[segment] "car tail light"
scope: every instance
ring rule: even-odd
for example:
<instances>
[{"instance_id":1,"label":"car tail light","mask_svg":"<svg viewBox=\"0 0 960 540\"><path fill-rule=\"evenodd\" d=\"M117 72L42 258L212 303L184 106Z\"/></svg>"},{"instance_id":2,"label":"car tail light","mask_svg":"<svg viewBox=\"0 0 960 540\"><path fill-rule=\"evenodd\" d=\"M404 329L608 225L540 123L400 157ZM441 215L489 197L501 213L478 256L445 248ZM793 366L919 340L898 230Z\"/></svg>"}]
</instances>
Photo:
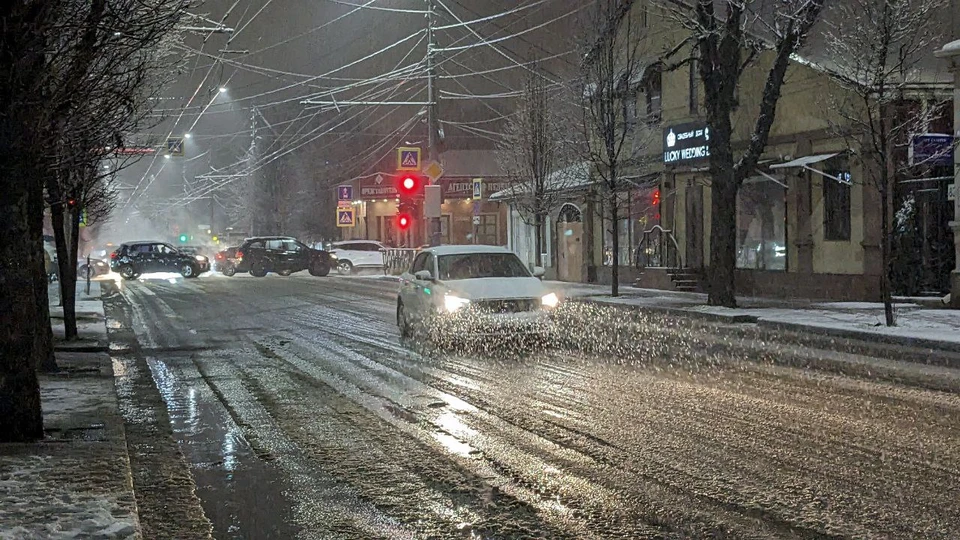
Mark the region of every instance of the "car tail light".
<instances>
[{"instance_id":1,"label":"car tail light","mask_svg":"<svg viewBox=\"0 0 960 540\"><path fill-rule=\"evenodd\" d=\"M116 259L117 257L117 253L115 252L111 252L110 257L112 259Z\"/></svg>"},{"instance_id":2,"label":"car tail light","mask_svg":"<svg viewBox=\"0 0 960 540\"><path fill-rule=\"evenodd\" d=\"M223 254L221 253L217 253L215 256L216 259L221 260L224 258Z\"/></svg>"},{"instance_id":3,"label":"car tail light","mask_svg":"<svg viewBox=\"0 0 960 540\"><path fill-rule=\"evenodd\" d=\"M241 260L242 260L243 256L243 254L241 251L237 251L235 257L236 259Z\"/></svg>"}]
</instances>

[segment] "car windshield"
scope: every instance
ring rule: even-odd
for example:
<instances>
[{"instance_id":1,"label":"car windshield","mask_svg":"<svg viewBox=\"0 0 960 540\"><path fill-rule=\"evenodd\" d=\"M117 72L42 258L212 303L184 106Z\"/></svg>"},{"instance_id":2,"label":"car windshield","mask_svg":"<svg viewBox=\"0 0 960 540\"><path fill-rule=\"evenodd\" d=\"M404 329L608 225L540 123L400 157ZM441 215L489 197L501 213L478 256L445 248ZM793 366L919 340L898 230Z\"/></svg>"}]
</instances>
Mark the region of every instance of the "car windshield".
<instances>
[{"instance_id":1,"label":"car windshield","mask_svg":"<svg viewBox=\"0 0 960 540\"><path fill-rule=\"evenodd\" d=\"M438 266L439 280L452 280L482 278L506 278L527 277L531 275L518 258L513 253L469 253L465 254L443 255L438 258Z\"/></svg>"}]
</instances>

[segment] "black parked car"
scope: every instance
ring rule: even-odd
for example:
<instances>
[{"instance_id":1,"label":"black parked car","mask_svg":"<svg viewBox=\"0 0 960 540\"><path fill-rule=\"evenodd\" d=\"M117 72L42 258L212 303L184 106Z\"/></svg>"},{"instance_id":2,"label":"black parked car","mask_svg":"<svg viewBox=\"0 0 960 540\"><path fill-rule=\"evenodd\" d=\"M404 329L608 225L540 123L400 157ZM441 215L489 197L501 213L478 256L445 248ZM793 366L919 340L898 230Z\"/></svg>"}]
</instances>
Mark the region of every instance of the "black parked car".
<instances>
[{"instance_id":1,"label":"black parked car","mask_svg":"<svg viewBox=\"0 0 960 540\"><path fill-rule=\"evenodd\" d=\"M274 272L282 276L287 276L294 272L308 270L313 276L326 276L332 267L336 267L336 257L326 251L313 249L291 237L271 236L247 238L237 250L234 259L234 271L239 272L247 272L256 277L263 277L269 272Z\"/></svg>"},{"instance_id":2,"label":"black parked car","mask_svg":"<svg viewBox=\"0 0 960 540\"><path fill-rule=\"evenodd\" d=\"M111 254L110 267L125 279L135 279L145 272L177 272L186 278L197 278L201 272L201 266L195 256L178 250L171 245L163 242L148 241L122 243L120 247Z\"/></svg>"}]
</instances>

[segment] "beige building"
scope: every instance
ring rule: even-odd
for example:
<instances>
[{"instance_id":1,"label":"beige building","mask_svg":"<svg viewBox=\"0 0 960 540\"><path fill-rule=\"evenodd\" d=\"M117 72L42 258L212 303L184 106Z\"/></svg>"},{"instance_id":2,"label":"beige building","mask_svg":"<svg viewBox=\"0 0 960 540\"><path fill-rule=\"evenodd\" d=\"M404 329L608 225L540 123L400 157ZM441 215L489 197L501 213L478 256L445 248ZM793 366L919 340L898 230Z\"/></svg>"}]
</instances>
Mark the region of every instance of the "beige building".
<instances>
[{"instance_id":1,"label":"beige building","mask_svg":"<svg viewBox=\"0 0 960 540\"><path fill-rule=\"evenodd\" d=\"M843 127L834 107L845 96L823 66L830 63L814 39L794 58L788 70L768 144L759 165L742 185L737 202L737 294L746 295L869 300L878 300L881 268L879 194L859 158L859 145L839 135ZM563 279L610 282L612 230L618 231L623 249L619 258L621 281L656 288L698 290L709 268L711 213L711 186L708 172L710 127L704 120L703 95L695 62L667 71L657 51L668 51L689 34L658 9L636 0L630 15L643 29L646 66L634 85L625 110L634 111L656 135L633 162L631 188L623 193L627 216L615 227L604 221L595 186L577 186L562 214L575 214L582 224L570 233L559 208L552 217L549 239L548 273ZM950 157L899 174L891 212L897 212L905 233L896 241L895 286L899 294L941 294L949 290L949 275L954 266L952 232L947 224L955 217L947 194L954 174ZM772 54L763 52L742 76L738 92L739 108L733 118L735 156L744 150L752 134ZM938 68L931 49L930 67L907 100L911 106L923 107L952 98L952 79L944 64ZM950 113L935 118L917 140L929 144L952 144L953 120ZM528 228L514 227L510 239L515 251L529 258ZM563 256L582 261L580 272L560 272L557 266ZM905 140L902 161L925 148ZM581 253L570 253L578 245Z\"/></svg>"}]
</instances>

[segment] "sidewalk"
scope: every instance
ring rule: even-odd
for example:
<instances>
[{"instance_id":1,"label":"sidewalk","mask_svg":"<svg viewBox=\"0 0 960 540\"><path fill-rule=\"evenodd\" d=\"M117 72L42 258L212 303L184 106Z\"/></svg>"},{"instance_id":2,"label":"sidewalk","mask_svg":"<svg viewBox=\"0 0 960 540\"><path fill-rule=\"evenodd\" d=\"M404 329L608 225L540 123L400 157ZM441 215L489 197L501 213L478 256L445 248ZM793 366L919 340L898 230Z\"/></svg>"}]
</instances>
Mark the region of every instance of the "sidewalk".
<instances>
[{"instance_id":1,"label":"sidewalk","mask_svg":"<svg viewBox=\"0 0 960 540\"><path fill-rule=\"evenodd\" d=\"M46 438L36 443L0 444L0 539L45 538L125 539L141 537L123 422L118 406L111 358L99 349L106 346L106 329L99 287L92 287L90 295L78 295L78 311L83 313L79 342L57 342L56 353L60 373L40 375L41 396ZM61 315L55 286L51 298L51 313L55 310ZM62 337L62 321L59 326Z\"/></svg>"},{"instance_id":2,"label":"sidewalk","mask_svg":"<svg viewBox=\"0 0 960 540\"><path fill-rule=\"evenodd\" d=\"M888 328L884 324L883 304L879 303L847 302L818 302L806 300L788 300L765 298L738 298L739 309L706 306L707 294L643 289L626 286L620 287L621 297L615 298L609 297L609 286L577 283L547 282L568 297L592 302L671 314L690 316L727 323L754 323L760 326L777 329L809 332L825 335L960 352L960 310L927 308L906 299L894 304L897 326Z\"/></svg>"},{"instance_id":3,"label":"sidewalk","mask_svg":"<svg viewBox=\"0 0 960 540\"><path fill-rule=\"evenodd\" d=\"M86 293L86 282L77 282L76 309L79 340L70 342L64 341L63 309L59 305L59 283L52 283L47 290L50 298L50 313L55 343L55 350L60 351L87 352L107 352L109 342L107 334L103 304L101 300L101 287L99 282L90 282L90 294Z\"/></svg>"}]
</instances>

